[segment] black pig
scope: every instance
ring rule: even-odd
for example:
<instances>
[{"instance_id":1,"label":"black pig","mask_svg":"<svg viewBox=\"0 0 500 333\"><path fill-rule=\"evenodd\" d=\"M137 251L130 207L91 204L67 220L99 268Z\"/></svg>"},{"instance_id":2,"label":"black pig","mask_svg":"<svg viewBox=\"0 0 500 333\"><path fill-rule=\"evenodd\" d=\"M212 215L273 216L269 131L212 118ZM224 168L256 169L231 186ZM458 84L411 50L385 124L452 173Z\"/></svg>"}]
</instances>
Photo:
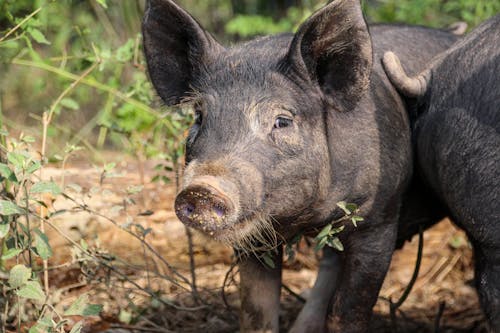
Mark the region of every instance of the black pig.
<instances>
[{"instance_id":1,"label":"black pig","mask_svg":"<svg viewBox=\"0 0 500 333\"><path fill-rule=\"evenodd\" d=\"M180 221L250 254L240 256L241 331L277 331L281 283L281 247L277 245L299 233L314 233L343 214L335 204L340 201L356 203L365 219L357 228L348 224L340 236L346 249L341 255L326 250L315 289L292 329L296 332L316 332L328 329L333 332L361 332L367 330L372 310L395 248L400 210L415 206L411 195L407 195L412 174L412 158L409 123L403 102L388 80L380 64L371 60L381 57L384 51L394 49L402 53L408 71L418 73L434 55L443 50L457 38L446 32L416 27L375 25L369 33L358 1L346 0L333 1L311 16L296 33L266 37L228 48L223 47L186 12L170 0L149 0L143 24L144 45L150 76L158 93L167 104L192 103L196 119L187 139L187 163L182 190L176 198L175 209ZM276 248L275 268L266 267L259 257L269 247ZM428 219L435 219L434 210L417 211Z\"/></svg>"},{"instance_id":2,"label":"black pig","mask_svg":"<svg viewBox=\"0 0 500 333\"><path fill-rule=\"evenodd\" d=\"M467 234L473 246L475 259L475 279L482 306L493 332L500 332L500 14L481 25L466 37L435 59L430 67L415 77L408 77L400 65L398 58L391 52L386 53L383 60L387 72L394 85L406 96L414 99L414 122L412 122L414 142L416 171L438 199L441 206L446 208L446 212Z\"/></svg>"}]
</instances>

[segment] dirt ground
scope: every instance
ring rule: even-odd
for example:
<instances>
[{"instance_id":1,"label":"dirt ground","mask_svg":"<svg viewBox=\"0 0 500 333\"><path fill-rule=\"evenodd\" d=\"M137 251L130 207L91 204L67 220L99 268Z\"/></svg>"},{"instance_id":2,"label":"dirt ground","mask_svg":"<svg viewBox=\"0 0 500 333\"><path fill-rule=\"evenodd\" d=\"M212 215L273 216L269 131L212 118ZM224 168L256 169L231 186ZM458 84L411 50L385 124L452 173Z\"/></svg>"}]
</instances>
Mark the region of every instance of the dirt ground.
<instances>
[{"instance_id":1,"label":"dirt ground","mask_svg":"<svg viewBox=\"0 0 500 333\"><path fill-rule=\"evenodd\" d=\"M47 169L43 176L61 183L63 175L67 191L79 204L67 199L59 198L53 202L52 210L65 210L63 214L53 218L52 222L59 231L49 228L49 236L54 253L49 265L54 268L50 275L51 286L60 299L57 306L64 308L83 292L89 293L92 302L105 305L102 316L86 320L86 332L124 333L129 332L238 332L237 311L238 305L236 268L230 271L233 261L232 250L194 233L193 259L196 268L192 271L186 231L173 212L175 185L152 184L155 162L149 162L144 165L144 190L134 195L127 194L127 189L141 184L137 163L120 157L115 176L103 178L101 170L85 162L74 163L63 171L57 167ZM411 294L396 314L396 320L390 320L388 299L396 301L404 291L412 276L417 255L417 238L395 253L375 310L372 332L484 332L484 322L473 285L471 250L464 234L446 220L424 233L424 250L420 273ZM305 296L314 282L318 256L303 242L299 247L295 261L285 264L283 284L296 294ZM290 326L302 305L300 299L288 291L283 289L281 316L283 332ZM77 246L86 243L102 264L83 260L78 254ZM158 256L127 231L147 230L146 240ZM193 297L185 278L190 280L194 273L196 277L197 297ZM152 294L160 296L160 300L152 298ZM111 219L100 217L97 213Z\"/></svg>"}]
</instances>

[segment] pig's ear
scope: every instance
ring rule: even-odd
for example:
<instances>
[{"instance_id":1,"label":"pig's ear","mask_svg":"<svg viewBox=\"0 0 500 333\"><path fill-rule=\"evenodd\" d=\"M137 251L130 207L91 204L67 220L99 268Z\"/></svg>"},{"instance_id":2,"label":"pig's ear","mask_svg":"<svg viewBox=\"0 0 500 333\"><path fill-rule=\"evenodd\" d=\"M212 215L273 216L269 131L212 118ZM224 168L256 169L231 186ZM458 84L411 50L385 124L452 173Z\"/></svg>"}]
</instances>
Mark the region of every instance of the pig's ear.
<instances>
[{"instance_id":1,"label":"pig's ear","mask_svg":"<svg viewBox=\"0 0 500 333\"><path fill-rule=\"evenodd\" d=\"M198 22L185 11L170 0L148 0L142 26L145 54L151 80L158 93L167 105L178 104L185 97L196 71L212 59L223 47L200 26Z\"/></svg>"},{"instance_id":2,"label":"pig's ear","mask_svg":"<svg viewBox=\"0 0 500 333\"><path fill-rule=\"evenodd\" d=\"M309 80L320 88L325 99L337 109L346 111L353 109L368 86L372 67L372 51L371 40L367 26L362 13L359 0L335 0L324 7L310 17L299 29L292 42L285 62L295 75L299 75L303 79Z\"/></svg>"}]
</instances>

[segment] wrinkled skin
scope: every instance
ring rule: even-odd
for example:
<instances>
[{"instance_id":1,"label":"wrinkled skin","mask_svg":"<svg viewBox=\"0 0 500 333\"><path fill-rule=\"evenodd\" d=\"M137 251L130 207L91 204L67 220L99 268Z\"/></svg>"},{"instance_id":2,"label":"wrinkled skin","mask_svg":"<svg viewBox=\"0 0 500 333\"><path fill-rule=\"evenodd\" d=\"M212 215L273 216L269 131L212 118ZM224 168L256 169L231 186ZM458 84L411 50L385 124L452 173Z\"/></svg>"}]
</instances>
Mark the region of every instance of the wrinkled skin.
<instances>
[{"instance_id":1,"label":"wrinkled skin","mask_svg":"<svg viewBox=\"0 0 500 333\"><path fill-rule=\"evenodd\" d=\"M394 70L395 60L389 54L384 57L384 64L396 86L404 93L413 97L415 113L412 127L416 154L416 171L438 199L441 206L446 208L445 214L465 230L474 248L476 285L484 311L493 332L500 332L500 126L500 14L481 25L447 51L436 58L431 66L414 78L407 77L402 69Z\"/></svg>"},{"instance_id":2,"label":"wrinkled skin","mask_svg":"<svg viewBox=\"0 0 500 333\"><path fill-rule=\"evenodd\" d=\"M297 332L367 332L372 309L389 265L398 236L398 218L417 218L433 223L441 216L439 211L418 201L420 190L411 184L412 164L409 123L403 102L388 80L378 60L386 49L401 50L406 68L411 74L420 71L431 57L451 44L455 37L445 32L416 27L396 26L374 26L371 37L357 1L338 0L329 4L309 18L294 35L288 34L266 37L228 48L221 46L185 11L169 0L149 0L143 24L144 45L151 79L160 96L168 105L192 103L196 119L187 139L187 165L182 189L176 199L176 213L182 222L234 247L240 255L241 332L277 332L281 281L281 243L300 233L314 234L327 224L343 215L335 203L342 201L357 203L365 220L356 228L348 223L340 236L345 248L342 254L327 250L311 297L291 330ZM275 269L262 264L261 251L274 246ZM408 237L412 234L399 227L400 239Z\"/></svg>"}]
</instances>

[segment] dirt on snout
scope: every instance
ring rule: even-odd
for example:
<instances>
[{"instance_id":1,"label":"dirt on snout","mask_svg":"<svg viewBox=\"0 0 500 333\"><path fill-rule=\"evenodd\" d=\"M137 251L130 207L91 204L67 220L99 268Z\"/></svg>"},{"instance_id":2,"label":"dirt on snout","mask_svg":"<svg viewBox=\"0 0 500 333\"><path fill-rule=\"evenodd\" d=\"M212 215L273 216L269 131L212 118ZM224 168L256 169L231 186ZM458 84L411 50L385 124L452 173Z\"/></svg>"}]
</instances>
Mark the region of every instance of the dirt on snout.
<instances>
[{"instance_id":1,"label":"dirt on snout","mask_svg":"<svg viewBox=\"0 0 500 333\"><path fill-rule=\"evenodd\" d=\"M123 158L112 175L103 178L102 170L81 161L65 169L49 168L44 172L44 177L61 183L63 175L67 191L74 200L58 198L52 203L52 209L65 211L51 220L57 228L49 228L48 234L54 255L50 260L51 271L50 278L52 290L57 290L57 308L64 309L82 293L88 293L91 302L104 305L102 316L86 319L86 332L238 332L238 318L237 268L233 267L232 250L196 233L189 234L176 217L173 208L176 186L172 184L153 183L155 161L151 161L139 168L136 162ZM395 254L375 309L372 332L485 332L485 325L473 284L473 266L470 246L463 232L446 220L424 233L424 248L420 273L408 298L390 320L390 301L396 302L403 293L413 273L417 256L418 237ZM302 305L299 295L305 296L314 283L319 255L304 241L298 248L295 261L286 263L283 278L285 288L282 294L281 325L284 333L291 326ZM93 252L93 260L83 260L77 245L86 244ZM192 236L193 248L189 248L187 239ZM143 191L130 190L143 185ZM196 287L193 293L193 275ZM139 169L145 170L142 178Z\"/></svg>"}]
</instances>

